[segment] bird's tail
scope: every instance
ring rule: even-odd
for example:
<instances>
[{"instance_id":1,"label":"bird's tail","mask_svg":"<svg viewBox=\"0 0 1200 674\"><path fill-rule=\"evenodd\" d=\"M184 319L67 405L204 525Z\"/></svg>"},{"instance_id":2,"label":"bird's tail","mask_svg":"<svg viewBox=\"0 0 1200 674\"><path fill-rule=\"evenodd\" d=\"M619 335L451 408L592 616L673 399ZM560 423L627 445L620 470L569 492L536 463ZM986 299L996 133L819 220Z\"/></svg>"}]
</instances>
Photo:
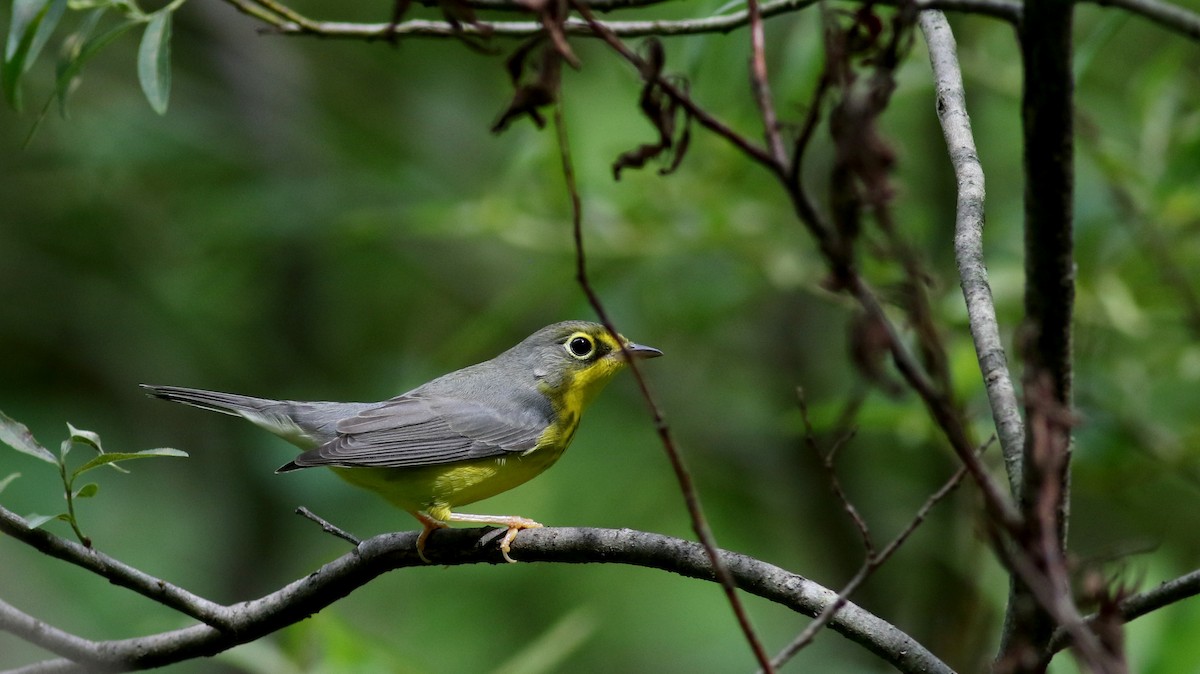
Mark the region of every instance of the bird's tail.
<instances>
[{"instance_id":1,"label":"bird's tail","mask_svg":"<svg viewBox=\"0 0 1200 674\"><path fill-rule=\"evenodd\" d=\"M186 404L207 410L237 416L257 415L266 408L278 404L278 401L235 394L181 387L140 384L141 388L147 391L149 395L164 400Z\"/></svg>"},{"instance_id":2,"label":"bird's tail","mask_svg":"<svg viewBox=\"0 0 1200 674\"><path fill-rule=\"evenodd\" d=\"M310 402L284 401L213 391L171 386L140 385L151 396L208 410L241 417L303 449L310 449L333 439L336 435L337 421L347 417L351 417L372 406L367 403Z\"/></svg>"}]
</instances>

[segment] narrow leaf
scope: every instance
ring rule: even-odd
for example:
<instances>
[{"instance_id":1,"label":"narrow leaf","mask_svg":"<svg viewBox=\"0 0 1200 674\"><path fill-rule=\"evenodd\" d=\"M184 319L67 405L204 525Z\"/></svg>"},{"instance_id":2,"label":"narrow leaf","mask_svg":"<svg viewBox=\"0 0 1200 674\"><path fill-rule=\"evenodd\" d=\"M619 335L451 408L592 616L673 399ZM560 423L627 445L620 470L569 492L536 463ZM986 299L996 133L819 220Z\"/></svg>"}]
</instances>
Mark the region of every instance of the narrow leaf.
<instances>
[{"instance_id":1,"label":"narrow leaf","mask_svg":"<svg viewBox=\"0 0 1200 674\"><path fill-rule=\"evenodd\" d=\"M64 60L59 63L56 87L56 95L59 99L61 115L66 116L66 101L83 65L101 50L140 22L133 20L126 20L93 37L88 36L105 9L100 8L93 11L83 23L87 31L82 30L74 36L75 40L67 45L68 51Z\"/></svg>"},{"instance_id":2,"label":"narrow leaf","mask_svg":"<svg viewBox=\"0 0 1200 674\"><path fill-rule=\"evenodd\" d=\"M179 450L167 448L158 448L132 453L106 453L98 456L85 463L74 471L73 478L85 472L101 466L117 462L154 457L187 457L186 453Z\"/></svg>"},{"instance_id":3,"label":"narrow leaf","mask_svg":"<svg viewBox=\"0 0 1200 674\"><path fill-rule=\"evenodd\" d=\"M45 15L48 0L14 0L12 21L5 45L3 68L0 73L5 97L11 107L19 112L23 107L20 84L22 75L27 70L26 61L40 22Z\"/></svg>"},{"instance_id":4,"label":"narrow leaf","mask_svg":"<svg viewBox=\"0 0 1200 674\"><path fill-rule=\"evenodd\" d=\"M171 22L172 12L164 8L152 14L143 35L138 54L138 76L143 91L152 108L160 115L165 114L168 104L171 84L170 57Z\"/></svg>"},{"instance_id":5,"label":"narrow leaf","mask_svg":"<svg viewBox=\"0 0 1200 674\"><path fill-rule=\"evenodd\" d=\"M29 529L35 529L39 528L48 522L53 520L57 517L61 517L61 515L44 515L30 514L24 518L25 521Z\"/></svg>"},{"instance_id":6,"label":"narrow leaf","mask_svg":"<svg viewBox=\"0 0 1200 674\"><path fill-rule=\"evenodd\" d=\"M13 59L21 43L39 19L49 0L12 0L11 21L5 46L4 59L7 62Z\"/></svg>"},{"instance_id":7,"label":"narrow leaf","mask_svg":"<svg viewBox=\"0 0 1200 674\"><path fill-rule=\"evenodd\" d=\"M74 498L92 498L98 493L99 485L95 483L88 483L74 492L73 495Z\"/></svg>"},{"instance_id":8,"label":"narrow leaf","mask_svg":"<svg viewBox=\"0 0 1200 674\"><path fill-rule=\"evenodd\" d=\"M6 487L12 482L19 477L20 477L20 473L15 472L11 474L0 480L0 492L3 492Z\"/></svg>"},{"instance_id":9,"label":"narrow leaf","mask_svg":"<svg viewBox=\"0 0 1200 674\"><path fill-rule=\"evenodd\" d=\"M68 4L67 0L51 0L33 38L28 50L24 70L28 71L37 58L64 14Z\"/></svg>"},{"instance_id":10,"label":"narrow leaf","mask_svg":"<svg viewBox=\"0 0 1200 674\"><path fill-rule=\"evenodd\" d=\"M30 455L52 464L57 464L58 462L52 453L36 441L27 427L0 412L0 441L19 451Z\"/></svg>"},{"instance_id":11,"label":"narrow leaf","mask_svg":"<svg viewBox=\"0 0 1200 674\"><path fill-rule=\"evenodd\" d=\"M69 431L71 441L88 445L100 453L104 453L102 446L100 437L97 433L86 430L78 429L68 422L67 424Z\"/></svg>"}]
</instances>

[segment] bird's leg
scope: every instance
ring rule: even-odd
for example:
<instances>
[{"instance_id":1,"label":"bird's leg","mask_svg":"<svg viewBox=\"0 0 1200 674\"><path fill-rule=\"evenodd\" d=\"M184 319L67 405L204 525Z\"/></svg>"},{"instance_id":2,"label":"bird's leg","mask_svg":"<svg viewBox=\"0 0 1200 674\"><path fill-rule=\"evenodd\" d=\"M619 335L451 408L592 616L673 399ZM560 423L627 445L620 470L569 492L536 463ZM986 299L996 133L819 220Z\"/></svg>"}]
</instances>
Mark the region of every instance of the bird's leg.
<instances>
[{"instance_id":1,"label":"bird's leg","mask_svg":"<svg viewBox=\"0 0 1200 674\"><path fill-rule=\"evenodd\" d=\"M544 527L541 523L522 517L510 516L476 515L468 514L452 513L447 520L456 522L498 525L507 527L507 532L500 542L500 549L505 560L510 563L516 563L509 555L511 543L520 530L524 529Z\"/></svg>"},{"instance_id":2,"label":"bird's leg","mask_svg":"<svg viewBox=\"0 0 1200 674\"><path fill-rule=\"evenodd\" d=\"M449 525L424 513L416 511L411 511L411 514L423 524L424 528L417 540L416 547L420 559L426 563L433 563L424 555L424 548L430 533L436 529L445 528Z\"/></svg>"}]
</instances>

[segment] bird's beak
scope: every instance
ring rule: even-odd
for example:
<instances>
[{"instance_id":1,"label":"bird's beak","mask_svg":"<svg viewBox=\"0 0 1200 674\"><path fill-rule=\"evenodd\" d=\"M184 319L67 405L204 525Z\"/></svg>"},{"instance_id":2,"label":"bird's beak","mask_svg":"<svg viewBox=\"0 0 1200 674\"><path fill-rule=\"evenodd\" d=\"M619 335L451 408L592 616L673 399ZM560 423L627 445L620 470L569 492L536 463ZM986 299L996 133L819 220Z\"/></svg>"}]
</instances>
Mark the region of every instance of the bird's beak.
<instances>
[{"instance_id":1,"label":"bird's beak","mask_svg":"<svg viewBox=\"0 0 1200 674\"><path fill-rule=\"evenodd\" d=\"M664 355L661 350L651 347L630 342L624 344L624 353L626 353L631 357L639 360L658 357Z\"/></svg>"}]
</instances>

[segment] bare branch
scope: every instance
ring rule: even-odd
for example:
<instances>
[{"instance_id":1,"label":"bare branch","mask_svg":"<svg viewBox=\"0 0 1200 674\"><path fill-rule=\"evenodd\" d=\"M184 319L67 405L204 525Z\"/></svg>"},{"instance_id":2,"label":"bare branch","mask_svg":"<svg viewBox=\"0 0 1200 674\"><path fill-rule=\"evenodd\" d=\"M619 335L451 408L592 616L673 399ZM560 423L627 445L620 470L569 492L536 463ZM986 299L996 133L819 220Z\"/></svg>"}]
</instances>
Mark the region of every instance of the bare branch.
<instances>
[{"instance_id":1,"label":"bare branch","mask_svg":"<svg viewBox=\"0 0 1200 674\"><path fill-rule=\"evenodd\" d=\"M664 417L641 372L636 359L626 357L627 361L652 416L664 450L678 481L694 531L697 535L713 568L715 578L722 588L744 635L760 665L769 673L773 671L767 654L737 593L734 577L723 563L690 472L674 441ZM591 305L610 332L618 333L588 278L582 228L582 204L577 187L561 98L555 103L555 123L564 179L571 205L573 232L576 254L577 280Z\"/></svg>"},{"instance_id":2,"label":"bare branch","mask_svg":"<svg viewBox=\"0 0 1200 674\"><path fill-rule=\"evenodd\" d=\"M1200 15L1183 7L1159 0L1086 0L1097 5L1122 9L1141 16L1167 29L1193 39L1200 39Z\"/></svg>"},{"instance_id":3,"label":"bare branch","mask_svg":"<svg viewBox=\"0 0 1200 674\"><path fill-rule=\"evenodd\" d=\"M788 165L789 161L780 130L768 77L762 10L757 0L747 0L747 14L751 37L750 76L753 94L763 120L766 143L777 165L782 168Z\"/></svg>"},{"instance_id":4,"label":"bare branch","mask_svg":"<svg viewBox=\"0 0 1200 674\"><path fill-rule=\"evenodd\" d=\"M805 443L810 450L821 459L833 492L856 527L868 558L875 555L874 544L867 523L844 491L834 466L834 460L839 449L855 435L855 429L851 428L836 437L829 451L822 451L817 442L816 433L810 417L806 396L802 387L797 387L797 402L805 432L804 437Z\"/></svg>"},{"instance_id":5,"label":"bare branch","mask_svg":"<svg viewBox=\"0 0 1200 674\"><path fill-rule=\"evenodd\" d=\"M943 433L979 488L989 513L1001 527L1011 533L1019 526L1021 520L1011 501L1006 497L970 445L963 422L925 375L913 356L905 347L895 327L887 317L875 294L862 278L854 276L855 286L849 289L867 312L878 318L889 332L893 361L909 386L920 396L931 416Z\"/></svg>"},{"instance_id":6,"label":"bare branch","mask_svg":"<svg viewBox=\"0 0 1200 674\"><path fill-rule=\"evenodd\" d=\"M0 531L7 534L49 556L69 562L106 578L113 584L124 587L197 620L215 627L227 628L222 611L222 606L144 573L97 550L60 538L41 529L30 529L21 517L0 506Z\"/></svg>"},{"instance_id":7,"label":"bare branch","mask_svg":"<svg viewBox=\"0 0 1200 674\"><path fill-rule=\"evenodd\" d=\"M364 23L313 20L288 10L288 17L249 0L224 0L241 11L271 25L274 32L285 35L302 35L366 40L385 39L392 35L398 36L456 38L467 35L521 38L533 36L544 30L542 24L536 21L501 21L455 26L447 22L414 19L395 24L386 22ZM610 32L620 37L673 36L731 32L750 23L750 10L740 10L729 14L681 20L609 21L603 23ZM1010 0L919 0L915 6L921 10L931 9L984 15L1014 23L1021 17L1021 4ZM760 12L763 19L799 10L814 4L818 0L774 0L760 4ZM571 35L598 37L585 20L571 19L563 23L564 33ZM515 1L506 4L513 10L529 11ZM903 0L887 0L884 5L901 5ZM488 9L498 9L489 3Z\"/></svg>"},{"instance_id":8,"label":"bare branch","mask_svg":"<svg viewBox=\"0 0 1200 674\"><path fill-rule=\"evenodd\" d=\"M937 100L936 107L957 181L955 254L972 336L1013 495L1018 492L1024 428L1000 333L983 253L984 201L984 174L976 149L967 110L961 72L957 60L955 39L942 12L921 12L919 23L927 44L935 82Z\"/></svg>"},{"instance_id":9,"label":"bare branch","mask_svg":"<svg viewBox=\"0 0 1200 674\"><path fill-rule=\"evenodd\" d=\"M1024 549L1011 554L1015 561L1023 554L1031 556L1031 572L1017 574L1011 589L998 658L999 663L1021 663L1044 651L1056 626L1054 613L1064 589L1052 580L1065 556L1066 527L1068 518L1071 435L1069 424L1054 424L1046 413L1052 405L1069 411L1072 404L1072 323L1075 288L1073 209L1074 185L1072 35L1074 3L1070 0L1043 0L1027 5L1018 33L1023 64L1022 120L1025 181L1025 317L1017 347L1025 363L1024 374L1026 432L1017 500L1025 530L1015 539ZM1054 519L1050 532L1042 531L1044 510L1053 495ZM1039 413L1046 422L1046 434L1036 435L1032 417ZM1055 551L1042 544L1047 534L1054 535ZM1045 395L1031 396L1033 388L1047 388ZM1021 671L1042 671L1014 664Z\"/></svg>"},{"instance_id":10,"label":"bare branch","mask_svg":"<svg viewBox=\"0 0 1200 674\"><path fill-rule=\"evenodd\" d=\"M386 572L400 568L425 566L415 548L418 532L398 532L369 538L355 549L277 591L257 599L226 606L210 603L217 628L203 624L145 637L96 643L58 631L8 606L0 604L0 628L20 635L38 631L38 645L77 661L57 660L35 665L43 671L80 672L142 669L209 655L255 639L310 616ZM703 546L681 539L625 529L547 528L522 531L512 544L522 562L619 563L660 569L695 579L714 581L713 567ZM829 624L831 628L871 651L902 672L933 672L953 674L949 668L913 639L884 620L853 604L846 604ZM740 589L813 617L837 599L834 592L802 577L741 554L719 550L718 555ZM488 544L494 529L441 529L429 538L426 554L439 566L485 563L507 566L496 546ZM106 564L95 563L96 552L57 538L60 558L175 609L176 605L163 600L163 594L141 585L128 585L125 566L105 556ZM53 535L27 528L16 515L0 507L0 529L40 550ZM186 593L178 587L141 574L169 594Z\"/></svg>"},{"instance_id":11,"label":"bare branch","mask_svg":"<svg viewBox=\"0 0 1200 674\"><path fill-rule=\"evenodd\" d=\"M684 92L666 77L657 76L657 83L663 92L675 99L700 125L728 141L757 163L767 168L777 175L779 168L770 153L746 138L698 105ZM583 17L589 28L642 74L652 71L641 57L622 42L617 35L608 29L606 24L601 24L585 6L576 4L575 8Z\"/></svg>"},{"instance_id":12,"label":"bare branch","mask_svg":"<svg viewBox=\"0 0 1200 674\"><path fill-rule=\"evenodd\" d=\"M1162 583L1156 588L1128 597L1119 603L1119 610L1124 621L1129 622L1171 604L1200 594L1200 569L1185 575ZM1050 641L1049 653L1055 653L1071 645L1071 633L1063 628L1059 628ZM1089 626L1096 621L1097 615L1090 615L1083 619Z\"/></svg>"},{"instance_id":13,"label":"bare branch","mask_svg":"<svg viewBox=\"0 0 1200 674\"><path fill-rule=\"evenodd\" d=\"M877 554L870 550L858 571L838 594L837 599L826 607L806 628L773 659L773 665L780 667L791 659L798 652L809 644L826 624L832 625L837 614L845 607L850 606L849 597L855 591L884 563L894 554L924 521L933 507L956 489L968 472L967 466L963 464L937 491L930 495L903 530L894 538ZM977 454L982 453L993 440L989 439L987 443L978 450Z\"/></svg>"}]
</instances>

